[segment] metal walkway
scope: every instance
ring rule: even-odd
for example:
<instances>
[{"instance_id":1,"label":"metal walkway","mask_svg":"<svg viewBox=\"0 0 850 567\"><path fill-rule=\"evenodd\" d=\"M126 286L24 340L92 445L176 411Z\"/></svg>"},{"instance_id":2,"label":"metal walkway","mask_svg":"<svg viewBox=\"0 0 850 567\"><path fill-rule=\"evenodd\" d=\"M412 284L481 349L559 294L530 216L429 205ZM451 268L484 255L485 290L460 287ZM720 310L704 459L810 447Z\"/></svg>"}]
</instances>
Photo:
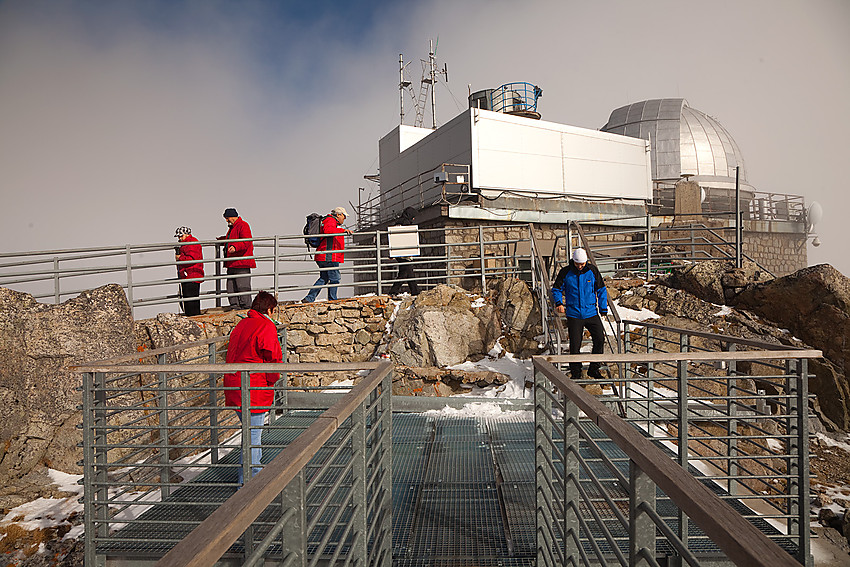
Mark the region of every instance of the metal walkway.
<instances>
[{"instance_id":1,"label":"metal walkway","mask_svg":"<svg viewBox=\"0 0 850 567\"><path fill-rule=\"evenodd\" d=\"M404 567L447 566L532 566L536 564L535 520L534 423L528 412L507 412L497 417L450 417L412 413L393 414L393 473L392 480L393 526L392 548L393 564ZM209 468L123 529L120 543L98 545L98 552L115 557L156 558L170 549L163 535L185 537L173 531L201 520L234 493L235 469L231 467ZM317 417L318 412L296 411L278 418L287 428L268 428L264 433L264 463L270 461ZM609 460L628 472L628 457L590 422L585 425ZM342 462L351 457L344 450L334 453L338 446L332 437L306 468L308 476L331 457ZM601 519L625 549L628 545L628 533L613 515L607 514ZM658 490L659 513L676 530L677 508ZM258 520L258 533L280 515L279 504L271 504ZM320 520L308 539L308 547L325 536L327 524ZM702 557L723 556L710 540L704 539L705 546L696 552ZM603 464L584 442L579 449L588 465ZM719 495L724 490L690 466L691 472ZM765 521L754 521L759 529L775 537L779 532ZM589 493L599 492L583 470L580 481ZM674 552L664 538L658 538L658 551L661 555ZM778 538L777 543L792 554L795 547L793 540ZM601 465L595 475L607 483L615 482ZM740 513L753 514L739 500L731 503ZM237 454L235 450L224 457L221 464L236 462ZM595 539L606 554L611 551L602 535ZM209 502L209 507L181 506L182 502ZM691 523L689 534L698 539L702 532ZM626 500L628 496L623 487L608 486L606 490L620 491ZM231 553L243 553L241 542L233 545ZM330 485L340 480L331 476L322 480ZM584 510L584 517L591 519L590 510ZM308 502L307 516L315 503ZM330 541L340 541L335 533Z\"/></svg>"}]
</instances>

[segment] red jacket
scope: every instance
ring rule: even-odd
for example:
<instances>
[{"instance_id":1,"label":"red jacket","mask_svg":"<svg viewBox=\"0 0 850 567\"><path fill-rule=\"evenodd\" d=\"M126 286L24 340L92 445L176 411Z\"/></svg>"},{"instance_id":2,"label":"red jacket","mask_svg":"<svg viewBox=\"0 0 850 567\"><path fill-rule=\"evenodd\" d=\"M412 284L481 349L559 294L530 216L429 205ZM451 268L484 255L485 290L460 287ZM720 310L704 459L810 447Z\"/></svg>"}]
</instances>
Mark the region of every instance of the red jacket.
<instances>
[{"instance_id":1,"label":"red jacket","mask_svg":"<svg viewBox=\"0 0 850 567\"><path fill-rule=\"evenodd\" d=\"M229 229L226 236L224 237L225 253L225 258L249 257L254 255L253 242L249 241L237 242L228 243L232 239L252 238L251 230L247 222L246 222L239 217ZM253 258L245 259L240 258L224 262L225 268L256 268L256 263ZM231 254L228 250L230 246L235 246L235 252Z\"/></svg>"},{"instance_id":2,"label":"red jacket","mask_svg":"<svg viewBox=\"0 0 850 567\"><path fill-rule=\"evenodd\" d=\"M198 244L188 244L192 242L199 242L196 238L189 234L180 246L179 252L178 261L184 261L197 260L197 263L187 264L180 264L177 266L178 270L178 275L179 279L198 278L204 277L203 256L202 247Z\"/></svg>"},{"instance_id":3,"label":"red jacket","mask_svg":"<svg viewBox=\"0 0 850 567\"><path fill-rule=\"evenodd\" d=\"M275 325L270 319L252 309L248 311L246 318L241 320L231 332L226 357L226 363L282 363L282 352ZM270 389L253 389L249 391L251 408L258 406L267 408L273 404L274 391ZM279 373L255 373L250 375L250 387L272 387L279 378ZM225 401L227 406L241 407L241 390L225 390ZM224 376L224 387L241 387L240 373L231 373ZM251 409L252 413L262 413L269 409Z\"/></svg>"},{"instance_id":4,"label":"red jacket","mask_svg":"<svg viewBox=\"0 0 850 567\"><path fill-rule=\"evenodd\" d=\"M329 215L323 220L322 231L323 234L338 234L340 235L326 238L322 238L320 243L317 248L317 252L328 250L337 250L329 254L316 254L314 259L318 262L325 261L329 261L342 263L344 260L344 254L342 251L345 245L344 239L345 231L337 220L333 215ZM328 246L330 240L330 249Z\"/></svg>"}]
</instances>

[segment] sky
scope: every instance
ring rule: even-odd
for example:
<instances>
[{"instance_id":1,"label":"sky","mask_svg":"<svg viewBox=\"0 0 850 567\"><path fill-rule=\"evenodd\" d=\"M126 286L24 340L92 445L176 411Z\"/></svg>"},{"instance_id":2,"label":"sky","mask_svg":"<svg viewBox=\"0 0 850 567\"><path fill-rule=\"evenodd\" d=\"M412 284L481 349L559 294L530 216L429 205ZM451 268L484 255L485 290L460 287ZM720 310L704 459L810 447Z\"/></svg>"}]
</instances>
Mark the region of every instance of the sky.
<instances>
[{"instance_id":1,"label":"sky","mask_svg":"<svg viewBox=\"0 0 850 567\"><path fill-rule=\"evenodd\" d=\"M348 205L377 190L363 175L378 173L377 141L399 123L398 58L402 53L417 84L430 39L436 41L438 64L447 64L449 81L437 84L437 123L443 124L465 109L467 93L516 81L535 83L544 90L538 106L545 120L598 130L614 108L649 98L684 97L691 106L716 118L733 136L743 152L750 183L759 191L800 195L823 206L824 218L816 229L823 245L809 248L809 264L828 262L850 276L850 253L845 246L844 221L850 207L850 188L842 169L850 154L850 3L845 0L635 1L630 0L505 2L500 0L337 1L127 0L0 0L0 189L4 212L0 230L0 252L173 241L174 228L187 225L201 241L226 233L222 210L234 206L258 235L300 233L307 213Z\"/></svg>"}]
</instances>

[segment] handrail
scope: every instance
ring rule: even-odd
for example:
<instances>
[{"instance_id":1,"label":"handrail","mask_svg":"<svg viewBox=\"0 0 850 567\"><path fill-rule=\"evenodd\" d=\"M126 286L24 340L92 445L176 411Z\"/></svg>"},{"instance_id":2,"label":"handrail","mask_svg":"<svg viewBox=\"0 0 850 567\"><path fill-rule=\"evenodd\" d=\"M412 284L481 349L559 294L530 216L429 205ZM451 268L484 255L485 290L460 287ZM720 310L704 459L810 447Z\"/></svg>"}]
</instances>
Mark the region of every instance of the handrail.
<instances>
[{"instance_id":1,"label":"handrail","mask_svg":"<svg viewBox=\"0 0 850 567\"><path fill-rule=\"evenodd\" d=\"M542 305L546 307L546 313L541 312L541 318L547 319L548 307L550 304L550 296L552 287L549 278L548 270L545 269L545 263L540 253L540 249L533 229L533 224L529 223L529 232L532 243L532 248L535 254L537 264L540 268L540 272L542 289ZM556 316L552 318L559 341L564 339L566 335L561 320Z\"/></svg>"},{"instance_id":2,"label":"handrail","mask_svg":"<svg viewBox=\"0 0 850 567\"><path fill-rule=\"evenodd\" d=\"M694 520L735 564L749 566L800 567L796 561L708 488L674 462L649 440L576 383L562 374L549 360L555 359L566 362L589 361L593 355L568 355L557 357L533 357L534 367L542 373L579 407L591 420L615 442L620 449L650 477L653 481L690 519ZM680 353L696 359L699 353ZM802 352L795 352L795 356L806 357ZM751 357L755 353L746 353Z\"/></svg>"},{"instance_id":3,"label":"handrail","mask_svg":"<svg viewBox=\"0 0 850 567\"><path fill-rule=\"evenodd\" d=\"M788 345L780 345L739 337L706 332L675 327L661 325L644 321L626 320L621 321L626 324L632 324L655 329L704 338L745 345L766 350L782 350L794 353L799 352L813 352L799 347L795 347Z\"/></svg>"},{"instance_id":4,"label":"handrail","mask_svg":"<svg viewBox=\"0 0 850 567\"><path fill-rule=\"evenodd\" d=\"M201 567L214 565L282 490L309 461L340 425L392 370L392 363L385 361L377 364L373 371L356 385L338 402L326 411L291 443L267 466L220 506L185 538L171 549L156 565L160 567ZM260 366L273 366L278 370L284 370L281 365L255 365ZM237 365L228 365L229 369L237 369Z\"/></svg>"}]
</instances>

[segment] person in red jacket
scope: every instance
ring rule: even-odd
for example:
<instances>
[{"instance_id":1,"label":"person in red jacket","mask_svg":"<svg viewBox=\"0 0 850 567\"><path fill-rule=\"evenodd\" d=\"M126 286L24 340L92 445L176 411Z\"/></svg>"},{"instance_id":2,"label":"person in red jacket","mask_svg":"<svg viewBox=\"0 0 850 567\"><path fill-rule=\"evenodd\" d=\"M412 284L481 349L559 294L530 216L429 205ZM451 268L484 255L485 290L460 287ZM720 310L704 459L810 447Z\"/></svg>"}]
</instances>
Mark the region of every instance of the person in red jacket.
<instances>
[{"instance_id":1,"label":"person in red jacket","mask_svg":"<svg viewBox=\"0 0 850 567\"><path fill-rule=\"evenodd\" d=\"M203 258L202 248L197 239L192 235L189 227L182 226L176 229L175 236L181 244L175 251L175 256L177 263L178 279L183 280L193 280L204 277ZM181 296L185 301L181 302L185 316L201 315L199 298L201 281L181 281Z\"/></svg>"},{"instance_id":2,"label":"person in red jacket","mask_svg":"<svg viewBox=\"0 0 850 567\"><path fill-rule=\"evenodd\" d=\"M323 286L327 286L328 300L337 300L337 287L341 280L341 276L338 267L344 260L345 235L353 232L343 228L342 224L347 217L347 211L342 207L335 207L329 215L323 219L322 234L333 236L322 237L315 256L315 260L320 270L320 275L314 286L302 301L304 303L310 303L315 301Z\"/></svg>"},{"instance_id":3,"label":"person in red jacket","mask_svg":"<svg viewBox=\"0 0 850 567\"><path fill-rule=\"evenodd\" d=\"M250 269L257 267L254 258L253 241L227 242L232 240L252 238L250 226L238 214L235 208L227 208L223 215L229 227L227 234L217 239L225 241L225 259L224 266L229 277L226 281L226 289L228 294L239 294L229 296L230 309L249 309L251 301L250 299L251 285Z\"/></svg>"},{"instance_id":4,"label":"person in red jacket","mask_svg":"<svg viewBox=\"0 0 850 567\"><path fill-rule=\"evenodd\" d=\"M226 359L226 363L282 363L282 352L275 322L270 318L277 305L276 299L269 292L261 291L256 296L246 318L242 319L230 333ZM261 441L262 431L267 413L274 401L274 385L279 378L279 373L252 373L250 377L249 403L251 456L252 476L259 472L262 455ZM225 390L225 403L237 411L240 421L243 419L242 394L242 372L224 374L224 387L239 389ZM243 485L243 472L240 466L238 474L238 484ZM240 465L242 460L240 451Z\"/></svg>"}]
</instances>

